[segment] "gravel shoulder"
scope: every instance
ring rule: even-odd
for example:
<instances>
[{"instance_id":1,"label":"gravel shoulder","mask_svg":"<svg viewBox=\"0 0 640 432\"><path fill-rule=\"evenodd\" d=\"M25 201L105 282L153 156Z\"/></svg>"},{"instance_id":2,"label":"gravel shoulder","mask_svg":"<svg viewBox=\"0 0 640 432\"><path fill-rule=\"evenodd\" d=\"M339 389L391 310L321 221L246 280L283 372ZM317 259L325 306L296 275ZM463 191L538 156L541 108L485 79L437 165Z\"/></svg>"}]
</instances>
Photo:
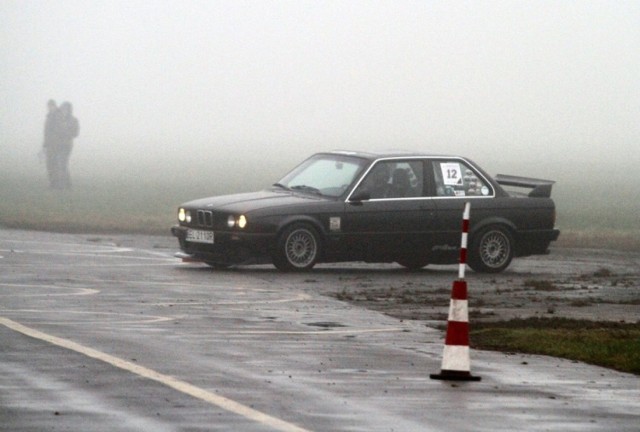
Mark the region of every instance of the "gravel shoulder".
<instances>
[{"instance_id":1,"label":"gravel shoulder","mask_svg":"<svg viewBox=\"0 0 640 432\"><path fill-rule=\"evenodd\" d=\"M640 318L640 253L622 252L606 250L557 248L548 255L515 259L507 271L492 275L476 273L470 270L466 272L469 302L470 322L506 320L516 318L543 317L556 317L600 321L637 322ZM393 272L394 278L376 276L376 272L348 274L338 280L333 296L356 305L375 310L400 319L446 322L453 281L458 277L456 266L429 266L418 272Z\"/></svg>"}]
</instances>

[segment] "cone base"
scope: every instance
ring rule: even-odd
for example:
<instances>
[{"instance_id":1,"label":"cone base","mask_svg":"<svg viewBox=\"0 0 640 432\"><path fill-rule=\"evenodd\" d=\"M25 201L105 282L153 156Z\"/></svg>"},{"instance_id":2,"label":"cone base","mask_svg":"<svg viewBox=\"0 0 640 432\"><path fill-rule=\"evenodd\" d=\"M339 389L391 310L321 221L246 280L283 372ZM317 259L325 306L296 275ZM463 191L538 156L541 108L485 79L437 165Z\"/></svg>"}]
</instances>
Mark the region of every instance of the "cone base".
<instances>
[{"instance_id":1,"label":"cone base","mask_svg":"<svg viewBox=\"0 0 640 432\"><path fill-rule=\"evenodd\" d=\"M430 374L431 379L439 380L460 381L480 381L481 377L477 376L473 376L468 372L464 371L442 370L440 374Z\"/></svg>"}]
</instances>

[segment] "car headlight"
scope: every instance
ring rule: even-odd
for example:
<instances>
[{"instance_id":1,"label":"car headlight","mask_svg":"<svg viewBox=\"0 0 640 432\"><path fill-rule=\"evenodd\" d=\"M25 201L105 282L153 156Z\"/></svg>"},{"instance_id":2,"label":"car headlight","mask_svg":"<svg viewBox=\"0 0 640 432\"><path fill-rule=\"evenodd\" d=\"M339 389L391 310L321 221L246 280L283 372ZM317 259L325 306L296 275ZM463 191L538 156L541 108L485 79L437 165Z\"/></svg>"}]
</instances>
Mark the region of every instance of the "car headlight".
<instances>
[{"instance_id":1,"label":"car headlight","mask_svg":"<svg viewBox=\"0 0 640 432\"><path fill-rule=\"evenodd\" d=\"M238 216L230 215L227 220L227 224L229 228L233 228L236 227L241 228L241 229L246 227L247 221L246 217L243 215Z\"/></svg>"},{"instance_id":2,"label":"car headlight","mask_svg":"<svg viewBox=\"0 0 640 432\"><path fill-rule=\"evenodd\" d=\"M247 220L245 216L244 215L240 215L237 223L239 228L245 228L245 227L247 224Z\"/></svg>"},{"instance_id":3,"label":"car headlight","mask_svg":"<svg viewBox=\"0 0 640 432\"><path fill-rule=\"evenodd\" d=\"M191 213L183 208L179 208L178 213L178 220L181 222L191 223Z\"/></svg>"}]
</instances>

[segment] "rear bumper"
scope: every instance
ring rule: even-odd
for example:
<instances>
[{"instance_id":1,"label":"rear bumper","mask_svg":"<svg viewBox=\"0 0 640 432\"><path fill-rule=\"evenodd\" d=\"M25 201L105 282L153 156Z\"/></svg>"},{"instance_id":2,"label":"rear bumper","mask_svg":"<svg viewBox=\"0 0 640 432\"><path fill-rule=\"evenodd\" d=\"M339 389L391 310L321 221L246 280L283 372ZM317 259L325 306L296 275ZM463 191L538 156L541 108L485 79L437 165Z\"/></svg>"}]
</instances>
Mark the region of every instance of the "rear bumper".
<instances>
[{"instance_id":1,"label":"rear bumper","mask_svg":"<svg viewBox=\"0 0 640 432\"><path fill-rule=\"evenodd\" d=\"M517 256L539 255L549 254L549 246L551 242L557 240L560 234L559 229L551 229L549 230L531 230L518 233L516 241L517 248L516 253Z\"/></svg>"}]
</instances>

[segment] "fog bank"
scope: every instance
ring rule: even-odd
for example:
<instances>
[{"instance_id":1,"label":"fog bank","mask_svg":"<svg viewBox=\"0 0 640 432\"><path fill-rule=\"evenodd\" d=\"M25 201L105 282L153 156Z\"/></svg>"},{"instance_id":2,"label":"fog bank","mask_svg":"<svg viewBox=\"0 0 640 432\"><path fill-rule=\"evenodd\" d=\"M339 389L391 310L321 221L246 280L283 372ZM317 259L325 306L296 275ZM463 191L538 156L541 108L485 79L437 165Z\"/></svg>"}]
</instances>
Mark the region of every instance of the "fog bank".
<instances>
[{"instance_id":1,"label":"fog bank","mask_svg":"<svg viewBox=\"0 0 640 432\"><path fill-rule=\"evenodd\" d=\"M159 175L200 169L232 167L231 176L245 159L248 174L266 164L289 167L313 152L334 149L408 149L467 155L492 172L579 179L594 168L610 179L637 181L630 173L640 161L640 50L640 3L633 1L604 2L506 1L483 2L445 1L320 2L316 1L158 1L108 2L8 0L0 3L0 169L34 172L45 169L37 163L47 99L70 100L81 125L72 160L72 170L78 175L135 173Z\"/></svg>"}]
</instances>

